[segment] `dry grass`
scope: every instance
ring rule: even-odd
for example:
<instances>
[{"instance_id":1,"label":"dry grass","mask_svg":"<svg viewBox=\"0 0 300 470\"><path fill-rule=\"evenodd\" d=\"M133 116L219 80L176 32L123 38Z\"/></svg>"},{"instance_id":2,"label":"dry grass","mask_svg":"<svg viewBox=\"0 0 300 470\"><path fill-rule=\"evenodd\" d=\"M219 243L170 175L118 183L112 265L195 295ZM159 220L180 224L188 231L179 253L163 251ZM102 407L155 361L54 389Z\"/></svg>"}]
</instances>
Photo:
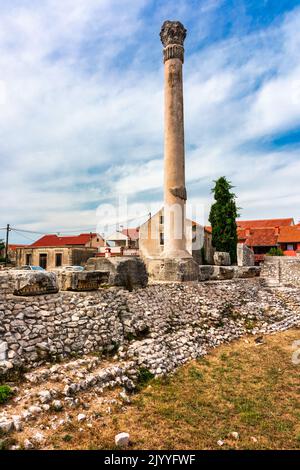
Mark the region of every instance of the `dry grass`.
<instances>
[{"instance_id":1,"label":"dry grass","mask_svg":"<svg viewBox=\"0 0 300 470\"><path fill-rule=\"evenodd\" d=\"M300 366L292 363L292 342L300 338L300 329L294 329L274 335L265 337L264 344L258 346L251 337L220 347L204 358L190 363L179 369L171 378L150 381L149 385L132 397L132 404L125 408L115 407L110 415L102 414L91 429L83 425L80 433L77 425L69 424L52 435L50 447L65 449L114 449L114 437L116 433L124 431L131 433L132 449L219 449L217 442L221 438L224 442L223 449L300 449L300 409L299 378ZM240 437L237 441L227 436L233 431L238 432ZM95 402L94 411L98 408Z\"/></svg>"}]
</instances>

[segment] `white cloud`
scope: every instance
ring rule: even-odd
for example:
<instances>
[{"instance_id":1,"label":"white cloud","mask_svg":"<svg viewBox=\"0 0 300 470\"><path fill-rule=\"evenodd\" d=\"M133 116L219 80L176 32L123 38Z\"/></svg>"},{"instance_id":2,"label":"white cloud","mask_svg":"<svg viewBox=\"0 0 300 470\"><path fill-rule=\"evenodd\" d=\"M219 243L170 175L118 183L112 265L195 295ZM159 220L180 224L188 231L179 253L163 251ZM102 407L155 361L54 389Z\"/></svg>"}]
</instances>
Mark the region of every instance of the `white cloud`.
<instances>
[{"instance_id":1,"label":"white cloud","mask_svg":"<svg viewBox=\"0 0 300 470\"><path fill-rule=\"evenodd\" d=\"M151 21L142 14L147 0L48 0L44 2L33 1L25 7L23 2L5 2L0 18L0 142L1 176L0 198L2 227L7 223L40 230L69 229L96 224L96 205L119 193L132 195L141 205L152 198L159 208L158 191L162 184L163 118L163 68L158 34L161 21L172 13L172 3L164 2ZM193 201L205 206L208 213L212 180L224 174L230 177L235 185L244 216L293 216L300 219L297 175L299 171L297 150L279 150L252 145L261 139L284 132L299 125L300 77L298 54L300 42L300 9L296 9L277 23L263 30L230 38L207 46L190 54L188 47L208 34L223 2L201 2L202 8L192 13L187 2L179 0L176 13L192 25L193 36L188 36L186 60L184 67L187 164L187 187Z\"/></svg>"}]
</instances>

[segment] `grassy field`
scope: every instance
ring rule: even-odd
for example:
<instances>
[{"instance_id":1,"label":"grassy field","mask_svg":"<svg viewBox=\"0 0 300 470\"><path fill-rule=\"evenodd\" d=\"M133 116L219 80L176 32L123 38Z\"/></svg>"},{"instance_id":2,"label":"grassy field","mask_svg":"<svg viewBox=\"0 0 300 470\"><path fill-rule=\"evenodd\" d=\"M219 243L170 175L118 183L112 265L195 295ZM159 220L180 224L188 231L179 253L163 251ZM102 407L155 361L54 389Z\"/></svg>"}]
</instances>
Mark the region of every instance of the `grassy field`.
<instances>
[{"instance_id":1,"label":"grassy field","mask_svg":"<svg viewBox=\"0 0 300 470\"><path fill-rule=\"evenodd\" d=\"M114 449L114 435L123 431L131 433L132 449L300 449L300 366L292 363L293 341L300 339L300 329L295 329L274 335L265 337L262 345L256 345L252 337L242 339L214 350L206 357L189 363L181 368L172 376L166 379L152 379L136 394L132 396L132 403L124 409L119 406L112 407L112 414L103 415L91 428L86 428L80 432L74 427L66 428L52 437L53 448L78 449ZM240 434L238 439L230 438L231 431ZM220 447L217 443L220 439L225 443Z\"/></svg>"}]
</instances>

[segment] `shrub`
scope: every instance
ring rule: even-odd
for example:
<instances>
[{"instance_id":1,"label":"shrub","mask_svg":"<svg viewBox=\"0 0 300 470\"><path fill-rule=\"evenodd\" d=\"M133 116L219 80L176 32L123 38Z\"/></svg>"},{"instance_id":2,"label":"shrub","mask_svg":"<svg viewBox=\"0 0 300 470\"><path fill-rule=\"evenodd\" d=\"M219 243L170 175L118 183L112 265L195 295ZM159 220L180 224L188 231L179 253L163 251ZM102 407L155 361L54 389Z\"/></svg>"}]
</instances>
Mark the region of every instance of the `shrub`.
<instances>
[{"instance_id":1,"label":"shrub","mask_svg":"<svg viewBox=\"0 0 300 470\"><path fill-rule=\"evenodd\" d=\"M282 250L280 249L282 248L276 247L272 247L267 254L269 256L282 256L284 255Z\"/></svg>"},{"instance_id":2,"label":"shrub","mask_svg":"<svg viewBox=\"0 0 300 470\"><path fill-rule=\"evenodd\" d=\"M142 367L141 367L138 372L138 383L140 386L144 386L145 385L151 380L154 378L154 374L149 371L149 369Z\"/></svg>"},{"instance_id":3,"label":"shrub","mask_svg":"<svg viewBox=\"0 0 300 470\"><path fill-rule=\"evenodd\" d=\"M11 388L7 385L0 385L0 404L2 404L6 402L10 399L13 394L13 392Z\"/></svg>"}]
</instances>

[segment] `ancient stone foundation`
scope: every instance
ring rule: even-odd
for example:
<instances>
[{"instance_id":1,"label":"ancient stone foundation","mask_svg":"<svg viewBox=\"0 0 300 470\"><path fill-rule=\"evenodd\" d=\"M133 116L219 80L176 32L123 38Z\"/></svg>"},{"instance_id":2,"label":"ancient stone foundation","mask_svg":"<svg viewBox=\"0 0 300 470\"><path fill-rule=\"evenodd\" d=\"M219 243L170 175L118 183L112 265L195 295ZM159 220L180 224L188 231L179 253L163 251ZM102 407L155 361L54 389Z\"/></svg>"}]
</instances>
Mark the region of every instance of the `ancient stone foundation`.
<instances>
[{"instance_id":1,"label":"ancient stone foundation","mask_svg":"<svg viewBox=\"0 0 300 470\"><path fill-rule=\"evenodd\" d=\"M67 358L73 355L96 354L114 352L120 354L120 358L130 358L136 360L139 366L147 367L156 373L169 371L184 361L202 354L206 348L206 344L212 346L239 336L256 328L266 328L276 322L280 322L280 328L290 326L300 320L299 313L295 308L295 300L289 305L290 300L294 296L300 303L299 290L290 290L284 303L282 294L263 287L259 279L238 279L226 281L209 283L175 283L151 285L143 289L138 289L131 292L125 289L115 287L88 293L82 292L60 292L56 294L31 297L18 297L11 294L0 295L0 372L4 373L11 369L22 365L33 367L45 361Z\"/></svg>"}]
</instances>

